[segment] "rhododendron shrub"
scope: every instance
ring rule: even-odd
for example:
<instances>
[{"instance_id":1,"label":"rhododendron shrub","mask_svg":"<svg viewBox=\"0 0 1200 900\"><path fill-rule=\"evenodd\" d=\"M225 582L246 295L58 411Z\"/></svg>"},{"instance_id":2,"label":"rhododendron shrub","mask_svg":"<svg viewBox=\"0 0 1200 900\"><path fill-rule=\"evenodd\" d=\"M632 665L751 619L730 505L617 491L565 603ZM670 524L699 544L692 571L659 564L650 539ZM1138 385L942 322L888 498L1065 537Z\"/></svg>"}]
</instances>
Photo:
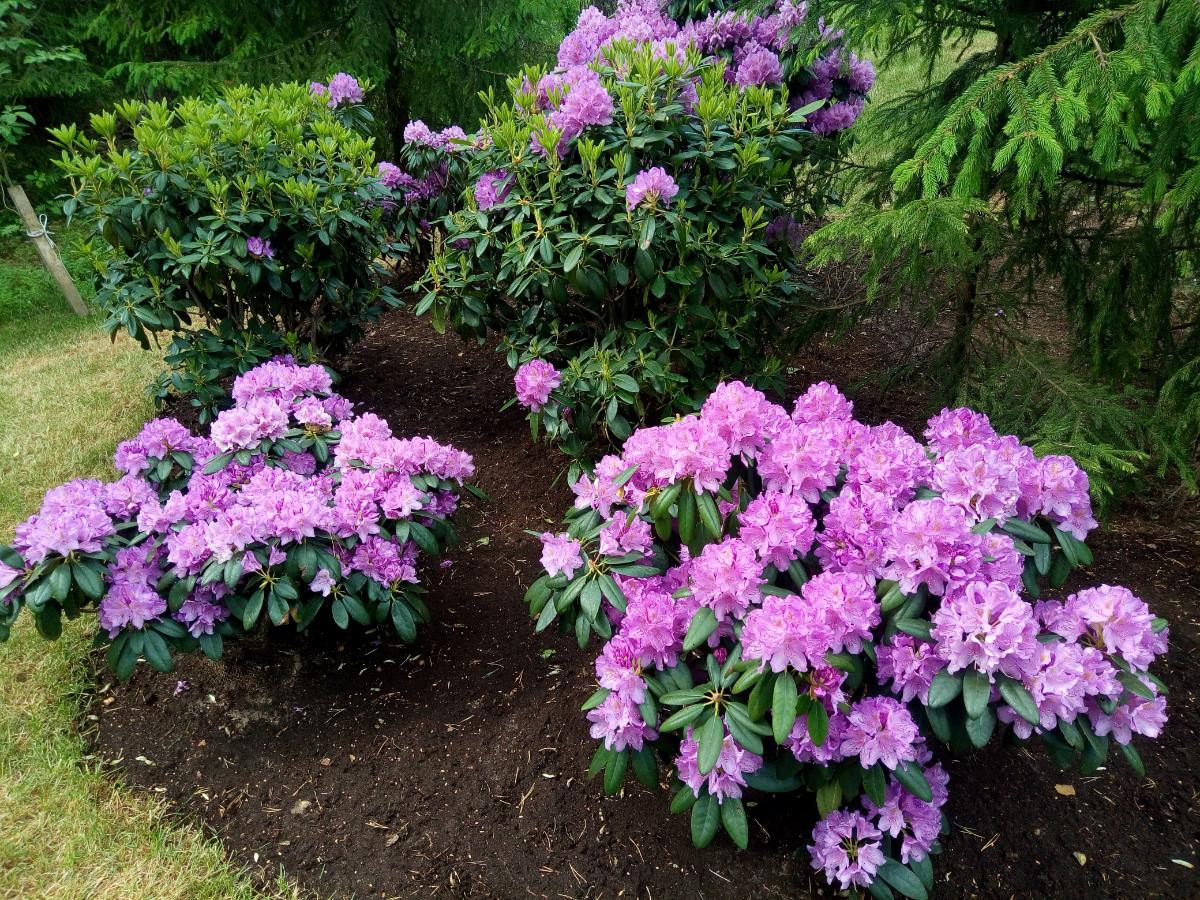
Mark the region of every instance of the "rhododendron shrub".
<instances>
[{"instance_id":1,"label":"rhododendron shrub","mask_svg":"<svg viewBox=\"0 0 1200 900\"><path fill-rule=\"evenodd\" d=\"M666 411L692 412L721 377L733 373L770 381L780 367L772 352L786 348L788 315L795 302L795 256L788 243L790 216L819 200L804 178L829 156L817 124L832 110L860 105L870 84L866 75L823 96L788 92L781 75L784 57L829 85L842 78L841 46L791 2L773 3L768 15L741 13L678 24L656 0L623 0L611 17L589 7L560 46L555 69L530 69L510 82L511 96L488 98L489 112L469 157L469 182L462 207L444 220L445 235L422 283L418 311L432 314L435 324L479 341L496 332L514 370L535 359L560 371L560 380L549 400L529 409L534 435L542 431L574 455L626 438L633 425ZM853 121L855 114L841 114L835 131Z\"/></svg>"},{"instance_id":2,"label":"rhododendron shrub","mask_svg":"<svg viewBox=\"0 0 1200 900\"><path fill-rule=\"evenodd\" d=\"M363 325L399 302L380 263L390 245L384 214L392 193L377 175L370 114L362 102L366 85L340 72L327 83L236 86L209 100L129 101L91 118L88 132L73 125L51 130L63 153L55 163L71 183L63 211L88 227L97 298L109 333L125 332L147 348L166 335L168 371L155 384L157 400L180 394L199 408L201 423L229 404L228 387L234 377L282 352L313 360L338 352L357 339Z\"/></svg>"},{"instance_id":3,"label":"rhododendron shrub","mask_svg":"<svg viewBox=\"0 0 1200 900\"><path fill-rule=\"evenodd\" d=\"M41 634L56 639L63 620L94 609L98 619L97 645L107 645L107 660L121 678L129 676L140 657L162 672L170 669L172 652L200 650L213 659L221 657L225 639L248 632L261 623L304 629L324 613L340 628L389 622L406 643L415 640L417 623L430 620L419 571L423 557L435 557L458 541L452 521L461 490L474 471L470 455L427 438L396 438L385 421L370 413L354 415L350 402L333 392L330 373L321 366L299 366L287 357L254 368L233 382L234 406L218 415L207 438L196 437L171 418L151 421L137 438L120 444L113 459L122 477L111 483L80 479L49 491L39 512L17 528L12 547L0 547L0 639L5 639L20 609L27 608Z\"/></svg>"},{"instance_id":4,"label":"rhododendron shrub","mask_svg":"<svg viewBox=\"0 0 1200 900\"><path fill-rule=\"evenodd\" d=\"M1048 596L1092 558L1084 541L1094 527L1085 474L1066 456L1040 457L969 409L946 410L930 421L922 442L891 423L871 427L853 419L851 403L828 383L813 385L789 412L740 382L726 382L707 398L699 414L633 432L618 455L608 455L572 486L577 499L564 532L540 534L544 575L530 587L526 599L541 631L556 621L584 647L594 634L604 642L595 666L599 689L584 705L598 747L591 768L614 793L629 769L647 786L657 785L660 757L673 769L674 811L690 810L693 839L703 846L722 828L742 847L749 840L742 800L747 790L813 793L820 817L809 847L813 866L839 887L921 896L933 884L928 854L938 852L948 778L934 751L941 744L963 753L1005 732L1019 743L1039 743L1062 765L1097 771L1114 745L1141 771L1132 736L1157 737L1165 722L1165 689L1149 668L1167 648L1166 624L1126 588L1104 585Z\"/></svg>"},{"instance_id":5,"label":"rhododendron shrub","mask_svg":"<svg viewBox=\"0 0 1200 900\"><path fill-rule=\"evenodd\" d=\"M392 195L384 207L391 216L395 236L402 245L405 265L414 271L423 271L432 255L437 234L436 223L456 208L467 183L467 161L473 148L473 139L456 125L435 132L420 119L407 123L403 133L404 143L395 162L380 162L378 172L381 183Z\"/></svg>"}]
</instances>

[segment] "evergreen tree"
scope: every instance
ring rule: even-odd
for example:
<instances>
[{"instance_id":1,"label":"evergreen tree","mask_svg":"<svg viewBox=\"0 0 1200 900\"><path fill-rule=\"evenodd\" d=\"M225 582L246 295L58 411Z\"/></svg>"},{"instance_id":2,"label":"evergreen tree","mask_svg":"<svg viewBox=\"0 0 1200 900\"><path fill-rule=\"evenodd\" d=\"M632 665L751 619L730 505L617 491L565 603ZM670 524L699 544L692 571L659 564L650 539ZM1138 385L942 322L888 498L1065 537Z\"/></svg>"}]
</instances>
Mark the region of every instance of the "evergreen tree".
<instances>
[{"instance_id":1,"label":"evergreen tree","mask_svg":"<svg viewBox=\"0 0 1200 900\"><path fill-rule=\"evenodd\" d=\"M869 151L851 160L850 208L810 239L818 264L852 257L866 264L867 288L860 316L876 301L916 286L950 285L954 326L942 356L948 395L986 399L999 424L1020 426L1048 451L1067 452L1086 460L1100 495L1153 459L1160 475L1172 468L1195 491L1195 459L1200 428L1200 295L1196 280L1200 207L1200 5L1194 0L1143 0L1133 3L1014 0L869 0L832 0L820 8L851 32L851 45L874 47L882 66L919 56L924 62L924 84L872 110ZM1069 354L1049 352L1047 335L1067 335ZM949 48L955 64L941 75L934 63Z\"/></svg>"}]
</instances>

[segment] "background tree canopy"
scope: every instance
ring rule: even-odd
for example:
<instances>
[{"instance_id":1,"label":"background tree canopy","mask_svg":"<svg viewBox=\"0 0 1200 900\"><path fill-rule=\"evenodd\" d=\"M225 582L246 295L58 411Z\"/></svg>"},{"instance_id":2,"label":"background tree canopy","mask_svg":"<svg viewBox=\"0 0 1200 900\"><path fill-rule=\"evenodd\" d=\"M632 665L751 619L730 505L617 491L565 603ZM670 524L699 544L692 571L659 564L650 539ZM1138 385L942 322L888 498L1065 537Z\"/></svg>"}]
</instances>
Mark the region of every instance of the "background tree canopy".
<instances>
[{"instance_id":1,"label":"background tree canopy","mask_svg":"<svg viewBox=\"0 0 1200 900\"><path fill-rule=\"evenodd\" d=\"M527 60L547 58L579 12L579 0L459 0L451 9L436 0L301 0L294 2L247 3L231 0L0 0L0 107L17 102L27 107L39 129L79 118L123 96L208 95L235 83L322 80L339 70L370 79L378 88L372 99L381 122L380 149L388 153L409 118L473 123L480 111L476 93L502 81ZM43 163L27 154L18 164L22 170L38 168Z\"/></svg>"}]
</instances>

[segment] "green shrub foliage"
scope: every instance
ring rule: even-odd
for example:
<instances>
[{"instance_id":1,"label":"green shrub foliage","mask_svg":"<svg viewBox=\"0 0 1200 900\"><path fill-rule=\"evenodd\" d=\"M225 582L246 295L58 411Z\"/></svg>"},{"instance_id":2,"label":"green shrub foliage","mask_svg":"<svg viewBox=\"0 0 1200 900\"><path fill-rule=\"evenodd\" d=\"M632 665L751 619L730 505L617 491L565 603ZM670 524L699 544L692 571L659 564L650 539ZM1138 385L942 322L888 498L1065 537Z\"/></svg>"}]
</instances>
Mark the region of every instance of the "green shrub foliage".
<instances>
[{"instance_id":1,"label":"green shrub foliage","mask_svg":"<svg viewBox=\"0 0 1200 900\"><path fill-rule=\"evenodd\" d=\"M785 93L765 86L740 89L724 80L725 64L688 52L663 61L648 47L617 43L592 70L611 99L611 120L590 125L568 152L556 153L564 134L538 104L539 70L512 82L512 103L490 98L483 149L472 160L472 174L501 195L468 193L467 207L447 218L445 240L422 285L425 295L417 310L431 311L436 324L480 340L497 331L513 368L536 357L566 362L559 402L546 409L541 424L571 452L580 453L590 440L624 439L632 424L663 411L695 409L711 384L730 372L769 376L779 368L769 351L779 335L794 287L790 277L791 254L777 254L767 233L771 222L782 213L806 139L803 110L790 110Z\"/></svg>"},{"instance_id":2,"label":"green shrub foliage","mask_svg":"<svg viewBox=\"0 0 1200 900\"><path fill-rule=\"evenodd\" d=\"M1193 491L1200 420L1200 300L1195 287L1200 184L1200 5L1186 1L991 4L972 0L951 5L915 0L831 4L854 40L876 45L890 61L924 58L926 83L877 108L865 133L878 160L858 170L861 203L812 238L818 262L849 258L865 260L870 283L866 301L886 296L885 289L950 284L954 310L946 353L947 393L969 399L991 396L986 410L1008 427L1019 427L1033 403L1036 434L1067 436L1092 477L1100 498L1142 472L1174 473ZM1054 365L1029 365L1031 340L1049 331L1070 333L1068 349L1032 346L1035 356L1056 349ZM1077 417L1075 410L1099 405L1128 420L1114 431L1112 415ZM954 62L943 75L935 63L948 50ZM946 291L925 294L944 305Z\"/></svg>"},{"instance_id":3,"label":"green shrub foliage","mask_svg":"<svg viewBox=\"0 0 1200 900\"><path fill-rule=\"evenodd\" d=\"M89 226L96 273L96 296L111 334L123 330L146 346L160 336L170 337L166 355L170 368L155 388L160 399L172 392L190 396L205 418L226 402L229 378L282 351L310 359L338 351L357 336L360 326L396 302L392 289L382 285L376 263L386 244L372 141L361 133L371 118L361 105L333 100L300 84L262 88L234 87L212 102L191 98L178 103L129 101L91 119L91 135L72 125L52 132L64 151L57 164L70 179L71 191L63 209Z\"/></svg>"}]
</instances>

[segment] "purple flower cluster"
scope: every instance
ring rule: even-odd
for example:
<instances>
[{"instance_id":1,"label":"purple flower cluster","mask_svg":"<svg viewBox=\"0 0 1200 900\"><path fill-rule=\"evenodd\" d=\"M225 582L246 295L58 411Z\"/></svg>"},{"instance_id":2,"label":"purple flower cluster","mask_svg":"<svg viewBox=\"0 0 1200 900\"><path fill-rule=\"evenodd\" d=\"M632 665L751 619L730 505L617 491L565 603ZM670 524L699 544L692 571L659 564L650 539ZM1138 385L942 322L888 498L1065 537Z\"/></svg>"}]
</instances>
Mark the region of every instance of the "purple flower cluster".
<instances>
[{"instance_id":1,"label":"purple flower cluster","mask_svg":"<svg viewBox=\"0 0 1200 900\"><path fill-rule=\"evenodd\" d=\"M627 187L626 194L627 207L630 211L643 204L651 207L668 206L671 200L679 192L679 187L671 176L663 168L657 166L638 172Z\"/></svg>"},{"instance_id":2,"label":"purple flower cluster","mask_svg":"<svg viewBox=\"0 0 1200 900\"><path fill-rule=\"evenodd\" d=\"M247 238L247 252L252 258L274 260L274 249L269 240L255 236Z\"/></svg>"},{"instance_id":3,"label":"purple flower cluster","mask_svg":"<svg viewBox=\"0 0 1200 900\"><path fill-rule=\"evenodd\" d=\"M118 446L114 461L124 476L112 483L78 480L48 491L39 512L17 528L13 547L24 565L0 569L0 591L21 579L39 579L38 566L65 563L96 574L75 577L98 607L100 625L113 640L126 631L141 631L170 616L194 638L209 637L230 618L230 600L270 588L285 577L283 565L294 551L311 553L305 567L322 560L305 585L316 596L345 593L348 578L360 572L380 597L396 596L418 581L416 528L430 534L457 509L457 486L475 473L470 455L427 438L396 439L384 421L370 414L354 417L349 401L333 393L329 371L280 357L238 376L231 391L236 404L213 421L210 440L195 437L174 419L149 422L139 436ZM164 587L204 573L182 597ZM247 453L239 462L220 455L235 450Z\"/></svg>"},{"instance_id":4,"label":"purple flower cluster","mask_svg":"<svg viewBox=\"0 0 1200 900\"><path fill-rule=\"evenodd\" d=\"M309 90L315 96L326 98L329 108L336 108L341 105L362 103L364 96L363 90L357 79L347 73L337 73L330 80L328 85L318 82L311 82Z\"/></svg>"},{"instance_id":5,"label":"purple flower cluster","mask_svg":"<svg viewBox=\"0 0 1200 900\"><path fill-rule=\"evenodd\" d=\"M514 378L517 400L524 407L534 412L540 411L549 401L551 392L560 386L562 379L561 373L551 364L543 360L535 359L522 364L517 371Z\"/></svg>"},{"instance_id":6,"label":"purple flower cluster","mask_svg":"<svg viewBox=\"0 0 1200 900\"><path fill-rule=\"evenodd\" d=\"M838 810L818 823L810 850L814 866L842 888L869 886L886 854L904 863L921 860L936 846L948 777L933 760L912 705L928 707L935 680L961 679L962 701L977 710L983 684L985 711L1024 740L1085 719L1092 731L1120 743L1160 734L1166 719L1165 696L1147 669L1167 649L1166 625L1126 588L1103 586L1035 604L1021 595L1039 552L1061 553L1067 533L1083 538L1094 525L1084 475L1069 459L1036 456L1015 438L997 435L984 416L969 410L947 410L930 420L924 444L891 423L871 427L853 419L853 404L831 384L813 384L788 412L743 383L723 383L694 415L634 431L620 455L607 456L572 485L576 498L570 532L543 535L544 570L578 598L581 587L610 570L625 607L604 593L598 614L612 633L595 665L602 694L588 713L592 735L612 754L656 741L666 717L647 698L676 692L677 675L684 666L693 681L718 681L694 692L692 719L677 720L685 735L675 765L678 779L698 798L735 800L771 753L788 753L802 766L858 765L876 778L855 808ZM781 745L747 732L741 709L765 708L768 722L787 706L788 690L747 700L758 679L770 686L793 681L797 705ZM727 727L716 763L702 773L700 745L708 741L707 763L718 753L706 716L722 714ZM930 794L913 787L914 771L923 773ZM714 675L726 662L739 665L732 677ZM1044 547L1036 552L1019 534Z\"/></svg>"},{"instance_id":7,"label":"purple flower cluster","mask_svg":"<svg viewBox=\"0 0 1200 900\"><path fill-rule=\"evenodd\" d=\"M504 169L484 173L475 184L474 193L477 204L481 210L488 210L502 202L507 198L512 186L508 173Z\"/></svg>"}]
</instances>

